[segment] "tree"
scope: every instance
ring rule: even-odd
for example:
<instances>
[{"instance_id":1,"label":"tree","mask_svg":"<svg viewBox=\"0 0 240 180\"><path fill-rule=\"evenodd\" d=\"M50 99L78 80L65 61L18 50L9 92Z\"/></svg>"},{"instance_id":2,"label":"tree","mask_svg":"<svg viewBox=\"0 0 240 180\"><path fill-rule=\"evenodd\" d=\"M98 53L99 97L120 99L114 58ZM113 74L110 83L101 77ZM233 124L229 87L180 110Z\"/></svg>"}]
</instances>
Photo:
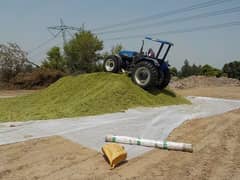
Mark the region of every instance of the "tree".
<instances>
[{"instance_id":1,"label":"tree","mask_svg":"<svg viewBox=\"0 0 240 180\"><path fill-rule=\"evenodd\" d=\"M232 61L234 62L227 63L224 65L222 69L223 73L226 73L229 78L235 78L240 80L240 61Z\"/></svg>"},{"instance_id":2,"label":"tree","mask_svg":"<svg viewBox=\"0 0 240 180\"><path fill-rule=\"evenodd\" d=\"M103 60L107 58L109 55L110 57L110 53L106 51L101 54L101 59L103 59Z\"/></svg>"},{"instance_id":3,"label":"tree","mask_svg":"<svg viewBox=\"0 0 240 180\"><path fill-rule=\"evenodd\" d=\"M198 66L194 64L192 66L190 65L188 60L187 59L184 61L184 65L183 65L179 74L180 77L186 77L194 75L199 75L210 76L214 76L218 77L222 76L222 71L207 64L203 66L200 65Z\"/></svg>"},{"instance_id":4,"label":"tree","mask_svg":"<svg viewBox=\"0 0 240 180\"><path fill-rule=\"evenodd\" d=\"M82 32L76 33L74 38L67 43L64 48L67 66L70 72L90 72L94 71L96 64L97 59L98 61L99 54L96 52L103 49L103 42L96 37L98 36L96 36L89 31L85 31L83 30Z\"/></svg>"},{"instance_id":5,"label":"tree","mask_svg":"<svg viewBox=\"0 0 240 180\"><path fill-rule=\"evenodd\" d=\"M190 67L189 62L187 59L184 61L184 65L182 66L180 76L183 77L187 77L192 75L191 65Z\"/></svg>"},{"instance_id":6,"label":"tree","mask_svg":"<svg viewBox=\"0 0 240 180\"><path fill-rule=\"evenodd\" d=\"M60 48L55 46L56 47L52 47L47 53L47 59L42 62L42 67L48 68L51 69L55 69L57 70L64 71L66 63L64 57L61 55Z\"/></svg>"},{"instance_id":7,"label":"tree","mask_svg":"<svg viewBox=\"0 0 240 180\"><path fill-rule=\"evenodd\" d=\"M171 67L170 70L171 75L173 76L177 76L178 74L177 68L173 67Z\"/></svg>"},{"instance_id":8,"label":"tree","mask_svg":"<svg viewBox=\"0 0 240 180\"><path fill-rule=\"evenodd\" d=\"M193 64L191 68L192 75L200 75L201 73L201 67L202 69L201 65L197 66L198 65Z\"/></svg>"},{"instance_id":9,"label":"tree","mask_svg":"<svg viewBox=\"0 0 240 180\"><path fill-rule=\"evenodd\" d=\"M24 71L25 68L28 63L27 57L27 53L22 50L16 43L8 43L7 45L1 44L0 47L0 78L1 80L9 82L11 78L12 78L18 74L19 72Z\"/></svg>"},{"instance_id":10,"label":"tree","mask_svg":"<svg viewBox=\"0 0 240 180\"><path fill-rule=\"evenodd\" d=\"M222 72L220 72L222 71L218 69L211 66L207 64L203 66L201 70L201 75L209 76L213 76L220 77Z\"/></svg>"},{"instance_id":11,"label":"tree","mask_svg":"<svg viewBox=\"0 0 240 180\"><path fill-rule=\"evenodd\" d=\"M119 53L123 48L124 47L120 44L116 44L118 45L113 46L111 50L111 54L115 55L113 54L119 54Z\"/></svg>"}]
</instances>

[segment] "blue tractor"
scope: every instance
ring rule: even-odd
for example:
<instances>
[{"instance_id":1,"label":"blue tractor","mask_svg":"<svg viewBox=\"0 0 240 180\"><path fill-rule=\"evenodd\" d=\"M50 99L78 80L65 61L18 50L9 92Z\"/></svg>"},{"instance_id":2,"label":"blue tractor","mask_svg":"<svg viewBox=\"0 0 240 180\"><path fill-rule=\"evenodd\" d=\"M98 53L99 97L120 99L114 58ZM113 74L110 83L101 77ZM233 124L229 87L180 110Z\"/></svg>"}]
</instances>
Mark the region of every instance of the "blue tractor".
<instances>
[{"instance_id":1,"label":"blue tractor","mask_svg":"<svg viewBox=\"0 0 240 180\"><path fill-rule=\"evenodd\" d=\"M142 44L140 52L130 51L122 51L118 54L109 56L104 60L104 68L105 72L118 73L122 71L128 72L131 75L132 81L142 88L146 89L155 88L163 89L169 84L171 77L169 68L169 64L165 60L170 49L173 45L173 43L156 39L151 38L149 37L144 38L161 44L156 54L151 48L146 52L143 51L144 45L144 41L143 39Z\"/></svg>"}]
</instances>

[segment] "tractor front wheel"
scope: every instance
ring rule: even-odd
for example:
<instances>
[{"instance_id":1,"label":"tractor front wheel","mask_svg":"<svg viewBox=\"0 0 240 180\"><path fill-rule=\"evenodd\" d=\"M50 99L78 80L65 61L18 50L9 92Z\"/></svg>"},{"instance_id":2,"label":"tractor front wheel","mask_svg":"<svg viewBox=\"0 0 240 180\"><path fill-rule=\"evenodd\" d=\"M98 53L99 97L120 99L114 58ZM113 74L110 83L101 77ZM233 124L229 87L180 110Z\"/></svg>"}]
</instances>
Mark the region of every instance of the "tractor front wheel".
<instances>
[{"instance_id":1,"label":"tractor front wheel","mask_svg":"<svg viewBox=\"0 0 240 180\"><path fill-rule=\"evenodd\" d=\"M155 66L151 63L147 61L142 61L138 63L137 63L134 68L132 74L132 78L133 82L134 82L139 86L145 89L148 89L152 87L156 86L156 85L158 78L158 74L157 67Z\"/></svg>"},{"instance_id":2,"label":"tractor front wheel","mask_svg":"<svg viewBox=\"0 0 240 180\"><path fill-rule=\"evenodd\" d=\"M119 72L120 68L120 62L118 57L111 55L113 56L108 56L104 61L104 65L103 63L104 69L107 73L108 72L116 73Z\"/></svg>"}]
</instances>

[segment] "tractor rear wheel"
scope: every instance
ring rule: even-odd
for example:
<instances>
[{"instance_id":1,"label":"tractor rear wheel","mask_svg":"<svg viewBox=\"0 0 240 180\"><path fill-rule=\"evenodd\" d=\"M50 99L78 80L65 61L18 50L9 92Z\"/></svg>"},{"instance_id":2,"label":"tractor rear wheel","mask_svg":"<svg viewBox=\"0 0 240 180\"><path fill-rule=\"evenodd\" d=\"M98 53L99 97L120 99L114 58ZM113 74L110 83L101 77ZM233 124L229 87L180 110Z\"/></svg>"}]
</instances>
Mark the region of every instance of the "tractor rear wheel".
<instances>
[{"instance_id":1,"label":"tractor rear wheel","mask_svg":"<svg viewBox=\"0 0 240 180\"><path fill-rule=\"evenodd\" d=\"M119 72L120 68L120 63L121 65L119 58L116 56L113 55L109 56L105 59L103 64L104 68L105 71L108 72L116 73Z\"/></svg>"},{"instance_id":2,"label":"tractor rear wheel","mask_svg":"<svg viewBox=\"0 0 240 180\"><path fill-rule=\"evenodd\" d=\"M137 63L134 68L132 74L132 78L133 82L134 82L139 86L145 89L148 89L152 87L156 86L156 85L158 78L158 71L156 66L155 66L151 63L147 61L142 61L138 63Z\"/></svg>"},{"instance_id":3,"label":"tractor rear wheel","mask_svg":"<svg viewBox=\"0 0 240 180\"><path fill-rule=\"evenodd\" d=\"M167 88L167 86L169 83L171 79L171 74L169 70L170 69L168 69L164 71L164 78L162 82L159 87L160 89L164 89L166 86Z\"/></svg>"}]
</instances>

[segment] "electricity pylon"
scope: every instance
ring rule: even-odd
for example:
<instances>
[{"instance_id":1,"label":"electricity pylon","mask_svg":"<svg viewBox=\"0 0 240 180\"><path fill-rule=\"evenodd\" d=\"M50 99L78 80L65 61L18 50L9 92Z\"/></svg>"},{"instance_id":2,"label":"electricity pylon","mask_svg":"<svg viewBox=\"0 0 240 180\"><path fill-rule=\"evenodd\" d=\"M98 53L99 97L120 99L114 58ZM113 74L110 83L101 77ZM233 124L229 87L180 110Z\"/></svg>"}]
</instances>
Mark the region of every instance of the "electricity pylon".
<instances>
[{"instance_id":1,"label":"electricity pylon","mask_svg":"<svg viewBox=\"0 0 240 180\"><path fill-rule=\"evenodd\" d=\"M74 26L69 26L65 25L62 19L60 19L60 25L56 26L52 26L48 27L49 32L55 37L59 35L60 34L62 34L63 42L63 48L67 41L66 38L66 33L68 33L72 36L73 36L71 32L72 31L78 31L78 32L83 30L82 28L72 27ZM53 30L58 32L55 35L52 31Z\"/></svg>"}]
</instances>

